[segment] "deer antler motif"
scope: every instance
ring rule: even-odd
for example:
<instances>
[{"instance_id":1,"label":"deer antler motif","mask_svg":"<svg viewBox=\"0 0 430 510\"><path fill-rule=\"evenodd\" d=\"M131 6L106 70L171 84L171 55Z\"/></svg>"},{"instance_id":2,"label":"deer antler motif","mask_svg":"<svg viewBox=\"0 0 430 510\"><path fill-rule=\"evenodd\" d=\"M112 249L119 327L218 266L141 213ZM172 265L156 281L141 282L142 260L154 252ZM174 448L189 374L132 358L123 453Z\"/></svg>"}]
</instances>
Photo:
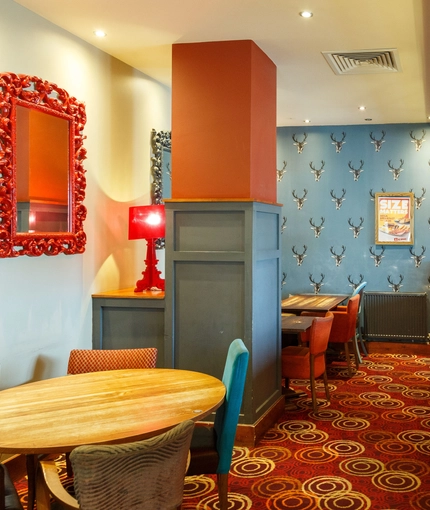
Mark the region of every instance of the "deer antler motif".
<instances>
[{"instance_id":1,"label":"deer antler motif","mask_svg":"<svg viewBox=\"0 0 430 510\"><path fill-rule=\"evenodd\" d=\"M414 195L415 207L416 209L420 209L420 208L422 204L423 200L425 200L425 196L426 190L425 188L422 188L422 193L421 197L416 197L418 196ZM411 188L410 192L412 193L413 191Z\"/></svg>"},{"instance_id":2,"label":"deer antler motif","mask_svg":"<svg viewBox=\"0 0 430 510\"><path fill-rule=\"evenodd\" d=\"M305 244L303 247L304 249L302 253L301 254L296 251L295 246L292 247L292 250L294 254L293 256L295 257L297 261L297 265L300 266L302 265L303 261L306 256L307 247Z\"/></svg>"},{"instance_id":3,"label":"deer antler motif","mask_svg":"<svg viewBox=\"0 0 430 510\"><path fill-rule=\"evenodd\" d=\"M286 169L287 163L285 160L283 163L283 168L280 170L277 169L277 181L279 182L281 181L283 177L286 172Z\"/></svg>"},{"instance_id":4,"label":"deer antler motif","mask_svg":"<svg viewBox=\"0 0 430 510\"><path fill-rule=\"evenodd\" d=\"M391 164L391 160L388 161L388 165L390 169L389 171L392 172L394 180L398 180L400 174L403 170L402 165L403 167L404 161L403 159L400 159L400 167L396 168Z\"/></svg>"},{"instance_id":5,"label":"deer antler motif","mask_svg":"<svg viewBox=\"0 0 430 510\"><path fill-rule=\"evenodd\" d=\"M344 254L346 250L346 248L343 244L342 246L342 252L339 254L337 254L334 250L333 245L330 249L331 254L332 252L332 258L334 258L336 263L336 265L337 267L341 265L342 261L343 257L344 259Z\"/></svg>"},{"instance_id":6,"label":"deer antler motif","mask_svg":"<svg viewBox=\"0 0 430 510\"><path fill-rule=\"evenodd\" d=\"M324 228L323 225L325 221L325 217L321 217L321 222L319 226L318 226L313 222L313 218L310 218L309 222L311 226L311 229L314 230L316 239L317 237L318 239L320 235L323 228Z\"/></svg>"},{"instance_id":7,"label":"deer antler motif","mask_svg":"<svg viewBox=\"0 0 430 510\"><path fill-rule=\"evenodd\" d=\"M420 255L418 255L414 253L412 247L409 250L411 254L411 258L413 258L415 263L415 267L417 268L420 267L421 263L423 258L425 258L424 254L426 250L426 246L422 246L422 251Z\"/></svg>"},{"instance_id":8,"label":"deer antler motif","mask_svg":"<svg viewBox=\"0 0 430 510\"><path fill-rule=\"evenodd\" d=\"M309 279L311 283L311 284L314 288L314 290L315 294L319 294L319 293L321 289L322 285L324 285L323 281L325 277L325 275L321 273L321 280L318 282L316 282L313 278L313 276L310 272L309 277Z\"/></svg>"},{"instance_id":9,"label":"deer antler motif","mask_svg":"<svg viewBox=\"0 0 430 510\"><path fill-rule=\"evenodd\" d=\"M364 218L362 217L360 217L360 224L356 226L352 223L352 219L350 218L348 219L348 223L350 226L350 230L354 231L353 232L354 238L358 238L359 235L361 230L363 227L362 226L364 222Z\"/></svg>"},{"instance_id":10,"label":"deer antler motif","mask_svg":"<svg viewBox=\"0 0 430 510\"><path fill-rule=\"evenodd\" d=\"M369 250L371 254L371 258L373 258L375 262L375 267L379 267L380 264L382 260L383 257L384 259L385 246L382 246L381 252L378 256L371 246L369 249Z\"/></svg>"},{"instance_id":11,"label":"deer antler motif","mask_svg":"<svg viewBox=\"0 0 430 510\"><path fill-rule=\"evenodd\" d=\"M426 133L426 132L423 128L422 133L422 137L418 139L413 135L413 131L410 132L410 137L412 138L411 143L415 143L416 152L417 150L418 152L421 148L425 140L424 137Z\"/></svg>"},{"instance_id":12,"label":"deer antler motif","mask_svg":"<svg viewBox=\"0 0 430 510\"><path fill-rule=\"evenodd\" d=\"M335 145L336 153L340 153L340 152L342 149L343 144L347 142L344 142L344 141L346 137L346 133L344 132L342 132L342 139L338 141L334 136L334 135L332 132L330 136L332 141L332 144Z\"/></svg>"},{"instance_id":13,"label":"deer antler motif","mask_svg":"<svg viewBox=\"0 0 430 510\"><path fill-rule=\"evenodd\" d=\"M345 199L344 199L346 192L346 191L343 187L342 192L342 196L340 197L336 197L334 193L334 190L331 190L330 193L332 197L332 201L334 201L336 205L336 209L338 210L341 208L342 204Z\"/></svg>"},{"instance_id":14,"label":"deer antler motif","mask_svg":"<svg viewBox=\"0 0 430 510\"><path fill-rule=\"evenodd\" d=\"M348 165L350 169L350 171L353 175L354 181L358 181L359 178L361 173L363 170L362 169L364 165L364 161L362 160L360 160L360 167L358 168L357 169L352 166L352 161L349 161Z\"/></svg>"},{"instance_id":15,"label":"deer antler motif","mask_svg":"<svg viewBox=\"0 0 430 510\"><path fill-rule=\"evenodd\" d=\"M304 204L305 199L306 201L306 195L307 197L308 190L304 189L304 193L302 197L298 197L296 194L295 190L292 191L292 194L294 198L294 201L297 202L298 210L301 210Z\"/></svg>"},{"instance_id":16,"label":"deer antler motif","mask_svg":"<svg viewBox=\"0 0 430 510\"><path fill-rule=\"evenodd\" d=\"M283 220L281 227L281 234L283 234L283 233L286 228L287 220L287 216L286 218L284 215Z\"/></svg>"},{"instance_id":17,"label":"deer antler motif","mask_svg":"<svg viewBox=\"0 0 430 510\"><path fill-rule=\"evenodd\" d=\"M283 275L281 283L281 289L286 283L287 277L287 273L283 272Z\"/></svg>"},{"instance_id":18,"label":"deer antler motif","mask_svg":"<svg viewBox=\"0 0 430 510\"><path fill-rule=\"evenodd\" d=\"M297 146L298 152L298 154L302 154L304 147L307 144L306 141L308 135L305 132L303 141L299 142L297 139L295 134L292 135L292 138L295 143L293 145Z\"/></svg>"},{"instance_id":19,"label":"deer antler motif","mask_svg":"<svg viewBox=\"0 0 430 510\"><path fill-rule=\"evenodd\" d=\"M400 278L398 283L396 284L392 281L391 276L390 274L387 278L388 282L390 283L389 287L391 287L394 292L399 292L400 288L402 287L401 282L402 282L404 278L403 275L400 275Z\"/></svg>"},{"instance_id":20,"label":"deer antler motif","mask_svg":"<svg viewBox=\"0 0 430 510\"><path fill-rule=\"evenodd\" d=\"M375 199L375 193L374 193L372 188L371 190L370 188L369 193L371 197L371 200L374 201ZM385 190L384 188L383 188L381 188L381 192L383 192L384 194Z\"/></svg>"},{"instance_id":21,"label":"deer antler motif","mask_svg":"<svg viewBox=\"0 0 430 510\"><path fill-rule=\"evenodd\" d=\"M321 167L320 169L316 169L313 165L313 161L312 163L311 161L309 165L311 169L311 173L313 173L315 177L315 181L317 182L320 180L321 176L324 171L323 169L325 165L325 163L322 159L321 163Z\"/></svg>"},{"instance_id":22,"label":"deer antler motif","mask_svg":"<svg viewBox=\"0 0 430 510\"><path fill-rule=\"evenodd\" d=\"M382 136L379 140L377 139L373 136L373 132L370 133L371 143L373 143L375 147L375 151L378 152L380 151L382 144L383 143L385 142L384 138L386 133L382 129Z\"/></svg>"},{"instance_id":23,"label":"deer antler motif","mask_svg":"<svg viewBox=\"0 0 430 510\"><path fill-rule=\"evenodd\" d=\"M363 282L364 278L364 277L361 273L360 275L360 279L358 283L356 283L352 280L351 275L348 276L348 280L350 283L351 288L352 286L353 291Z\"/></svg>"}]
</instances>

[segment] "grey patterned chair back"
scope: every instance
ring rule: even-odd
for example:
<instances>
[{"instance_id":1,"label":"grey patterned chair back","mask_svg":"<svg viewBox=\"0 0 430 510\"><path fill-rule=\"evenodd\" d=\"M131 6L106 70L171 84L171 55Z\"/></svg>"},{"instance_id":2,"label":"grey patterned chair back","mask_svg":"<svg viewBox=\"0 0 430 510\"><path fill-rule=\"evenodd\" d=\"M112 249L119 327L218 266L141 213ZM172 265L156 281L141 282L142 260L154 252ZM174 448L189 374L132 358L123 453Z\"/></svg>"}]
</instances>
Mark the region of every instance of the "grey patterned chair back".
<instances>
[{"instance_id":1,"label":"grey patterned chair back","mask_svg":"<svg viewBox=\"0 0 430 510\"><path fill-rule=\"evenodd\" d=\"M182 504L184 481L189 449L194 425L193 421L185 421L164 434L145 440L126 444L90 446L81 446L72 451L70 457L74 473L75 494L82 510L167 510L179 508Z\"/></svg>"}]
</instances>

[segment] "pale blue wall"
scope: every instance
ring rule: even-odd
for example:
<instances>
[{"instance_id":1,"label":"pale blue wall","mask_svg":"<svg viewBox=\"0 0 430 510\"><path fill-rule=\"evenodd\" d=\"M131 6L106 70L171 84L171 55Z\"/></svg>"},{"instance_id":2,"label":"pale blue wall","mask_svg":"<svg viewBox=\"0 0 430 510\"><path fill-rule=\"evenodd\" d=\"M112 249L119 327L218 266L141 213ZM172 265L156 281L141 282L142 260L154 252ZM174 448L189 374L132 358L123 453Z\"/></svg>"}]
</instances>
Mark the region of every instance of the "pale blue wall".
<instances>
[{"instance_id":1,"label":"pale blue wall","mask_svg":"<svg viewBox=\"0 0 430 510\"><path fill-rule=\"evenodd\" d=\"M404 277L400 291L408 292L428 292L430 273L430 126L426 124L398 125L374 125L311 127L278 127L277 146L277 168L282 170L283 162L287 162L286 171L282 180L278 185L278 201L283 204L282 215L287 218L286 227L282 235L282 270L286 275L283 298L290 293L315 292L309 279L309 273L319 282L324 274L322 293L350 293L352 289L348 280L348 275L356 283L362 278L368 282L367 290L392 292L387 279L390 275L395 284L400 281L400 274ZM380 266L376 267L369 251L370 247L380 253L381 247L375 245L375 212L371 192L408 192L412 190L419 198L423 194L422 187L426 190L421 207L415 210L415 240L413 251L421 255L423 245L426 249L421 266L416 268L408 246L387 246ZM415 150L415 145L411 143L410 130L420 139L423 129L428 131L420 152ZM388 161L395 167L400 167L400 159L404 160L403 170L396 182L389 170ZM383 129L386 133L380 152L376 152L370 137L371 131L378 140L382 135ZM330 249L333 245L335 253L341 253L342 246L346 246L345 257L337 268ZM340 153L336 153L330 135L340 140L343 131L347 134ZM303 141L304 133L309 134L302 154L298 154L292 138L295 133L297 141ZM322 216L325 220L320 238L316 238L309 221L312 217L315 224L320 225ZM346 191L345 200L337 211L330 192L340 197L343 187ZM355 225L359 224L361 216L365 219L358 238L354 238L348 219ZM322 160L326 163L319 183L311 172L310 163L319 170ZM300 254L308 246L302 266L298 266L292 251L293 245ZM354 168L358 168L362 159L364 163L359 179L355 181L348 165L350 161ZM303 207L300 211L292 195L293 189L300 198L304 195L304 189L308 191Z\"/></svg>"}]
</instances>

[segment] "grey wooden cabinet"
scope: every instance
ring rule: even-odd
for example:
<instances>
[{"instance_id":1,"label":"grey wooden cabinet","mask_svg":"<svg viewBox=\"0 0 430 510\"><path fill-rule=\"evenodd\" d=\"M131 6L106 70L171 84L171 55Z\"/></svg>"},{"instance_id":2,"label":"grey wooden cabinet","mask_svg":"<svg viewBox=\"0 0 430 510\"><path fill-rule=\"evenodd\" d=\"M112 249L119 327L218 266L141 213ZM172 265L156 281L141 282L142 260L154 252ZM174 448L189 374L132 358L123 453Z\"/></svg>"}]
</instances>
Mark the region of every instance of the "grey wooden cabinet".
<instances>
[{"instance_id":1,"label":"grey wooden cabinet","mask_svg":"<svg viewBox=\"0 0 430 510\"><path fill-rule=\"evenodd\" d=\"M157 367L162 368L164 364L164 311L165 307L164 292L148 292L134 293L133 288L93 294L92 298L93 316L93 331L92 348L97 349L108 349L154 347L158 348L158 356Z\"/></svg>"}]
</instances>

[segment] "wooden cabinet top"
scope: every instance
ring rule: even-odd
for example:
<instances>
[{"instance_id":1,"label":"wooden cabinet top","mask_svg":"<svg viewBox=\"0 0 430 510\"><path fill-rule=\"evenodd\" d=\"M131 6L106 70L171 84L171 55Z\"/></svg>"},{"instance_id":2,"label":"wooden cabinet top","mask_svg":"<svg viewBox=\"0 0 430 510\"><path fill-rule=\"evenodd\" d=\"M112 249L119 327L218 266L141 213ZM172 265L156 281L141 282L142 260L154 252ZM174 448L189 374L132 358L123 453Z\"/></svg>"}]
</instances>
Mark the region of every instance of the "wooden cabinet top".
<instances>
[{"instance_id":1,"label":"wooden cabinet top","mask_svg":"<svg viewBox=\"0 0 430 510\"><path fill-rule=\"evenodd\" d=\"M92 295L92 298L110 298L115 299L119 298L146 299L164 299L165 295L164 291L152 291L134 292L134 287L131 288L118 290L114 290L96 293Z\"/></svg>"}]
</instances>

